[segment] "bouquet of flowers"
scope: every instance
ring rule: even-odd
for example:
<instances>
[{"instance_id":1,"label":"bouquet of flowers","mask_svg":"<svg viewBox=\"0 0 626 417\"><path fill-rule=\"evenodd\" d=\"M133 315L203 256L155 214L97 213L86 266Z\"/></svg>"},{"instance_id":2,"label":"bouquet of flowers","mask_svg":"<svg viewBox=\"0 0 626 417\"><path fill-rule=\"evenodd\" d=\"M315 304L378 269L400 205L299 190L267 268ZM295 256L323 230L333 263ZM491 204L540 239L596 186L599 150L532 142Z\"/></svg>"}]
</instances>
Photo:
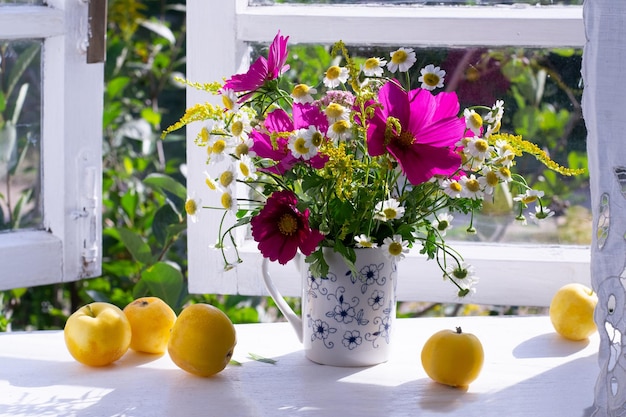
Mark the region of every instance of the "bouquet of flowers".
<instances>
[{"instance_id":1,"label":"bouquet of flowers","mask_svg":"<svg viewBox=\"0 0 626 417\"><path fill-rule=\"evenodd\" d=\"M312 275L324 277L329 270L321 248L328 247L341 254L350 266L355 258L355 248L380 248L389 258L402 259L412 246L420 245L422 253L438 262L444 276L454 284L460 298L473 291L477 278L472 267L444 241L455 212L471 215L468 232L473 233L472 216L502 183L508 186L516 196L518 219L522 220L529 203L535 203L534 219L545 219L553 214L542 202L543 192L532 190L523 177L513 172L516 157L528 152L560 174L572 175L578 172L556 164L541 149L517 136L501 132L504 102L461 109L455 92L434 92L444 86L445 71L433 64L421 69L417 88L411 88L409 71L417 60L413 49L401 48L390 53L389 58L372 57L357 64L341 41L335 44L331 53L342 58L342 64L330 66L317 85L296 84L285 88L289 39L278 32L270 46L268 55L259 57L245 73L234 75L223 83L203 84L185 81L189 85L221 96L222 105L200 104L190 107L180 121L168 128L163 135L193 122L204 123L195 143L206 151L209 170L216 162L231 161L223 172L206 172L206 185L220 195L221 207L201 207L196 199L187 199L186 210L192 219L199 208L219 209L237 218L233 226L221 231L217 247L223 249L234 228L249 225L262 256L284 264L293 259L299 250L305 257ZM234 187L238 183L249 188L246 199L239 198ZM241 261L237 252L237 260L224 259L227 269Z\"/></svg>"}]
</instances>

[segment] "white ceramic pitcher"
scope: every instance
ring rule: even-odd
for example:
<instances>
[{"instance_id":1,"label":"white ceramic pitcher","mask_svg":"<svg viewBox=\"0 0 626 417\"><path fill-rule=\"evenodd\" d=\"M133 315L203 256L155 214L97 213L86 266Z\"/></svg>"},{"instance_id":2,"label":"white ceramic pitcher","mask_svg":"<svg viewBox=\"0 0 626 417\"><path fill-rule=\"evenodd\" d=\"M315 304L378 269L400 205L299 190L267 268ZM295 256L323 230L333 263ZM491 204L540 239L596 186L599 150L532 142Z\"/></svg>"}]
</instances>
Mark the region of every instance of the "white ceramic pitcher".
<instances>
[{"instance_id":1,"label":"white ceramic pitcher","mask_svg":"<svg viewBox=\"0 0 626 417\"><path fill-rule=\"evenodd\" d=\"M374 365L388 360L392 335L396 312L396 296L397 266L396 262L388 259L380 249L357 249L356 274L348 267L342 257L330 249L324 248L324 256L330 268L327 278L314 278L304 263L298 258L302 279L302 318L297 315L285 301L272 282L268 269L268 261L263 259L262 272L267 289L282 313L293 327L299 339L303 343L306 357L317 363L338 366L363 366Z\"/></svg>"}]
</instances>

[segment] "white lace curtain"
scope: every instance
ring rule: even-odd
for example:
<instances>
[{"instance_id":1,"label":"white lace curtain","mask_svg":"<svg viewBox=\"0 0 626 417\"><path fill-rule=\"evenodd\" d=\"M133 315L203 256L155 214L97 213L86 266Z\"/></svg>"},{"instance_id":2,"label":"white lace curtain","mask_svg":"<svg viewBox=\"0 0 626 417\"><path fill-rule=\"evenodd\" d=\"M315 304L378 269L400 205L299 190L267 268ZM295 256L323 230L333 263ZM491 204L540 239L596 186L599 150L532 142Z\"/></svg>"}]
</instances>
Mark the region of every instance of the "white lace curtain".
<instances>
[{"instance_id":1,"label":"white lace curtain","mask_svg":"<svg viewBox=\"0 0 626 417\"><path fill-rule=\"evenodd\" d=\"M599 303L595 317L600 337L599 365L600 369L595 391L595 410L592 416L626 416L626 225L626 101L626 88L624 73L626 69L626 0L585 0L584 15L586 42L583 57L583 77L584 81L583 112L588 132L588 150L591 185L591 198L594 215L594 233L591 251L591 268L592 284L599 297Z\"/></svg>"}]
</instances>

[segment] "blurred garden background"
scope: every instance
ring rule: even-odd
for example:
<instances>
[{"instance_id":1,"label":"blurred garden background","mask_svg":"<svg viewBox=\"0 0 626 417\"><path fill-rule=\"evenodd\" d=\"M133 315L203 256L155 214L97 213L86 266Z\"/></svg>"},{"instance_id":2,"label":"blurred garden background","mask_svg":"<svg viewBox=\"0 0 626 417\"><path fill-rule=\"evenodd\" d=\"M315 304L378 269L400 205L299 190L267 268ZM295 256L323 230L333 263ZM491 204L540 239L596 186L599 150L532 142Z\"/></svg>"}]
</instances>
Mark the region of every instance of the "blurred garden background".
<instances>
[{"instance_id":1,"label":"blurred garden background","mask_svg":"<svg viewBox=\"0 0 626 417\"><path fill-rule=\"evenodd\" d=\"M184 129L160 139L162 130L179 119L186 107L184 86L176 78L185 78L185 2L180 0L109 0L103 128L103 253L102 276L76 282L0 291L0 330L62 329L69 314L82 305L94 301L108 301L122 308L136 297L151 295L163 298L177 313L188 302L207 302L222 308L235 323L277 320L279 315L270 298L238 295L189 295L186 284L187 262L186 254L185 177L185 144ZM490 107L499 99L505 100L505 127L542 147L556 161L573 168L586 167L586 136L580 104L582 92L581 67L582 50L570 49L549 50L506 48L495 50L482 48L433 50L421 48L417 39L415 45L398 45L416 48L419 68L433 62L447 71L446 88L457 92L462 103L480 103ZM486 209L478 225L479 233L466 237L459 226L455 238L494 242L533 242L588 245L591 238L588 175L563 180L531 159L521 159L519 163L538 188L552 196L548 206L556 215L541 227L530 223L523 227L515 223L506 190ZM0 130L4 122L2 114L18 97L20 83L25 83L29 76L24 56L31 56L32 45L22 46L0 41ZM334 58L329 55L330 45L290 45L288 79L314 85ZM401 316L476 314L511 314L540 313L546 310L519 306L479 306L455 304L404 303L398 310ZM10 199L6 190L0 187L0 230L6 233L19 226L16 219L38 218L37 205L28 204L35 196L37 188L21 190L20 198ZM28 158L19 158L0 176L5 183L29 174ZM351 53L362 56L388 56L391 47L353 48ZM17 130L15 153L22 156L30 140ZM28 65L40 65L37 54L32 54ZM253 51L262 51L266 45L254 45ZM221 36L207 28L207 36ZM221 80L190 80L204 82ZM298 299L292 301L297 309Z\"/></svg>"}]
</instances>

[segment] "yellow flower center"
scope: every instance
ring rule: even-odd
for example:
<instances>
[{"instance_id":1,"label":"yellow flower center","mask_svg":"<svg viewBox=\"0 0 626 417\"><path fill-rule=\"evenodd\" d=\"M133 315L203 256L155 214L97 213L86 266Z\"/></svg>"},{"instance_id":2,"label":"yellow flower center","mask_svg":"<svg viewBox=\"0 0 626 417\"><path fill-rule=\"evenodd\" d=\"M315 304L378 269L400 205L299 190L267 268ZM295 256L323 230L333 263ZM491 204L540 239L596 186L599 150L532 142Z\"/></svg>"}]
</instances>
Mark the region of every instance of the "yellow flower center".
<instances>
[{"instance_id":1,"label":"yellow flower center","mask_svg":"<svg viewBox=\"0 0 626 417\"><path fill-rule=\"evenodd\" d=\"M294 215L289 213L285 213L287 214L283 214L279 220L277 225L280 232L281 233L286 236L292 236L297 230L298 226L298 222Z\"/></svg>"},{"instance_id":2,"label":"yellow flower center","mask_svg":"<svg viewBox=\"0 0 626 417\"><path fill-rule=\"evenodd\" d=\"M372 242L365 240L361 240L363 241L359 241L359 245L364 248L372 248L373 246Z\"/></svg>"},{"instance_id":3,"label":"yellow flower center","mask_svg":"<svg viewBox=\"0 0 626 417\"><path fill-rule=\"evenodd\" d=\"M345 120L340 120L334 123L333 122L332 128L334 132L341 135L342 134L349 130L350 126L349 122Z\"/></svg>"},{"instance_id":4,"label":"yellow flower center","mask_svg":"<svg viewBox=\"0 0 626 417\"><path fill-rule=\"evenodd\" d=\"M246 177L248 177L250 173L249 167L245 163L241 162L239 162L239 168L242 174Z\"/></svg>"},{"instance_id":5,"label":"yellow flower center","mask_svg":"<svg viewBox=\"0 0 626 417\"><path fill-rule=\"evenodd\" d=\"M307 85L303 84L299 84L294 87L294 88L292 92L292 96L296 98L302 98L306 96L309 92L309 88Z\"/></svg>"},{"instance_id":6,"label":"yellow flower center","mask_svg":"<svg viewBox=\"0 0 626 417\"><path fill-rule=\"evenodd\" d=\"M235 149L235 153L237 156L246 155L249 153L249 149L248 145L244 143L241 143L237 145Z\"/></svg>"},{"instance_id":7,"label":"yellow flower center","mask_svg":"<svg viewBox=\"0 0 626 417\"><path fill-rule=\"evenodd\" d=\"M534 202L537 201L537 196L535 195L525 195L522 199L521 201L526 204L529 204Z\"/></svg>"},{"instance_id":8,"label":"yellow flower center","mask_svg":"<svg viewBox=\"0 0 626 417\"><path fill-rule=\"evenodd\" d=\"M186 201L185 206L185 211L190 215L194 215L197 211L197 205L195 200L191 199L190 199Z\"/></svg>"},{"instance_id":9,"label":"yellow flower center","mask_svg":"<svg viewBox=\"0 0 626 417\"><path fill-rule=\"evenodd\" d=\"M466 183L467 188L472 192L476 192L480 191L480 185L477 179L469 179Z\"/></svg>"},{"instance_id":10,"label":"yellow flower center","mask_svg":"<svg viewBox=\"0 0 626 417\"><path fill-rule=\"evenodd\" d=\"M489 171L485 176L486 180L488 185L494 187L499 183L499 179L496 173L492 171Z\"/></svg>"},{"instance_id":11,"label":"yellow flower center","mask_svg":"<svg viewBox=\"0 0 626 417\"><path fill-rule=\"evenodd\" d=\"M449 186L450 189L455 192L460 192L462 191L462 187L461 184L455 181L456 182L451 182Z\"/></svg>"},{"instance_id":12,"label":"yellow flower center","mask_svg":"<svg viewBox=\"0 0 626 417\"><path fill-rule=\"evenodd\" d=\"M366 60L364 65L365 69L369 70L373 70L379 67L380 66L380 62L379 59L375 58L370 58Z\"/></svg>"},{"instance_id":13,"label":"yellow flower center","mask_svg":"<svg viewBox=\"0 0 626 417\"><path fill-rule=\"evenodd\" d=\"M223 139L219 139L213 144L212 148L212 152L216 154L222 153L225 149L226 147L226 143Z\"/></svg>"},{"instance_id":14,"label":"yellow flower center","mask_svg":"<svg viewBox=\"0 0 626 417\"><path fill-rule=\"evenodd\" d=\"M384 214L387 220L395 219L397 215L397 211L395 209L391 208L388 207L383 210L383 214Z\"/></svg>"},{"instance_id":15,"label":"yellow flower center","mask_svg":"<svg viewBox=\"0 0 626 417\"><path fill-rule=\"evenodd\" d=\"M389 246L388 249L389 253L394 256L397 256L401 254L403 249L401 243L396 242L392 242Z\"/></svg>"},{"instance_id":16,"label":"yellow flower center","mask_svg":"<svg viewBox=\"0 0 626 417\"><path fill-rule=\"evenodd\" d=\"M440 81L440 77L436 74L432 73L428 73L423 76L423 82L432 87L434 87L438 85Z\"/></svg>"},{"instance_id":17,"label":"yellow flower center","mask_svg":"<svg viewBox=\"0 0 626 417\"><path fill-rule=\"evenodd\" d=\"M324 136L318 131L316 131L312 136L312 144L317 147L320 147L323 142Z\"/></svg>"},{"instance_id":18,"label":"yellow flower center","mask_svg":"<svg viewBox=\"0 0 626 417\"><path fill-rule=\"evenodd\" d=\"M300 137L298 137L294 142L294 147L296 151L300 154L306 154L309 152L309 148L306 146L306 142L304 138Z\"/></svg>"},{"instance_id":19,"label":"yellow flower center","mask_svg":"<svg viewBox=\"0 0 626 417\"><path fill-rule=\"evenodd\" d=\"M226 109L231 110L235 107L235 103L232 101L230 97L226 95L222 95L222 100L223 104Z\"/></svg>"},{"instance_id":20,"label":"yellow flower center","mask_svg":"<svg viewBox=\"0 0 626 417\"><path fill-rule=\"evenodd\" d=\"M244 124L240 121L237 121L232 124L231 131L234 136L238 136L242 134L244 128Z\"/></svg>"},{"instance_id":21,"label":"yellow flower center","mask_svg":"<svg viewBox=\"0 0 626 417\"><path fill-rule=\"evenodd\" d=\"M338 78L340 76L341 72L341 70L339 66L330 66L326 72L326 76L329 80L333 80Z\"/></svg>"},{"instance_id":22,"label":"yellow flower center","mask_svg":"<svg viewBox=\"0 0 626 417\"><path fill-rule=\"evenodd\" d=\"M511 178L511 172L509 168L507 167L500 167L499 170L498 170L501 176L502 177L508 180L509 179Z\"/></svg>"},{"instance_id":23,"label":"yellow flower center","mask_svg":"<svg viewBox=\"0 0 626 417\"><path fill-rule=\"evenodd\" d=\"M223 193L221 197L221 203L224 209L230 209L232 206L232 197L230 193Z\"/></svg>"},{"instance_id":24,"label":"yellow flower center","mask_svg":"<svg viewBox=\"0 0 626 417\"><path fill-rule=\"evenodd\" d=\"M207 128L205 127L203 127L200 132L200 134L201 142L204 143L208 142L209 137L209 133Z\"/></svg>"},{"instance_id":25,"label":"yellow flower center","mask_svg":"<svg viewBox=\"0 0 626 417\"><path fill-rule=\"evenodd\" d=\"M392 54L391 59L393 63L398 64L402 63L406 61L408 57L408 54L403 50L399 50L397 51L396 51Z\"/></svg>"},{"instance_id":26,"label":"yellow flower center","mask_svg":"<svg viewBox=\"0 0 626 417\"><path fill-rule=\"evenodd\" d=\"M205 181L206 185L212 190L215 191L217 188L214 182L211 180L207 178Z\"/></svg>"},{"instance_id":27,"label":"yellow flower center","mask_svg":"<svg viewBox=\"0 0 626 417\"><path fill-rule=\"evenodd\" d=\"M443 231L447 229L449 225L449 222L446 220L440 220L438 223L437 228L439 231Z\"/></svg>"},{"instance_id":28,"label":"yellow flower center","mask_svg":"<svg viewBox=\"0 0 626 417\"><path fill-rule=\"evenodd\" d=\"M481 116L477 113L473 112L469 117L469 121L472 127L477 128L481 127L483 124L483 120Z\"/></svg>"},{"instance_id":29,"label":"yellow flower center","mask_svg":"<svg viewBox=\"0 0 626 417\"><path fill-rule=\"evenodd\" d=\"M233 174L231 171L227 170L222 173L219 177L220 184L225 187L227 187L232 183L233 179L234 179Z\"/></svg>"},{"instance_id":30,"label":"yellow flower center","mask_svg":"<svg viewBox=\"0 0 626 417\"><path fill-rule=\"evenodd\" d=\"M476 150L482 153L486 152L488 150L489 146L488 142L486 140L482 139L478 139L474 142L474 146Z\"/></svg>"},{"instance_id":31,"label":"yellow flower center","mask_svg":"<svg viewBox=\"0 0 626 417\"><path fill-rule=\"evenodd\" d=\"M345 108L341 105L336 103L332 103L330 104L329 104L325 111L326 115L330 118L332 119L336 119L340 117L344 114L345 110Z\"/></svg>"}]
</instances>

